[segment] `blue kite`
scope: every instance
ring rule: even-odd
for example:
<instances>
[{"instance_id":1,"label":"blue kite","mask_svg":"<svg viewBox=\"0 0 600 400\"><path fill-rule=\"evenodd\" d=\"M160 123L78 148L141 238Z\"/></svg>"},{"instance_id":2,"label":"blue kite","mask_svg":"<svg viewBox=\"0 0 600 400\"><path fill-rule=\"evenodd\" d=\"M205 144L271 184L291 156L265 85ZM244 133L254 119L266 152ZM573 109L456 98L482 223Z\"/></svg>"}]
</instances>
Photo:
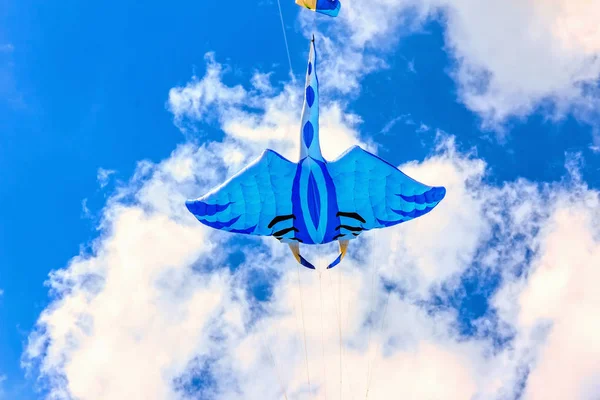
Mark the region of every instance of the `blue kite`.
<instances>
[{"instance_id":1,"label":"blue kite","mask_svg":"<svg viewBox=\"0 0 600 400\"><path fill-rule=\"evenodd\" d=\"M288 244L296 260L305 267L315 269L313 265L300 255L300 244L324 244L338 240L341 254L327 267L331 268L340 263L346 253L349 241L367 230L389 227L421 216L429 212L444 198L447 190L443 187L430 187L414 180L389 163L357 146L351 147L335 161L326 161L321 154L319 139L319 109L318 82L316 70L316 48L312 38L306 77L305 93L300 136L301 146L299 163L291 162L273 150L267 149L252 163L225 182L200 198L186 201L187 208L202 223L210 227L234 233L264 236L273 236L281 242Z\"/></svg>"}]
</instances>

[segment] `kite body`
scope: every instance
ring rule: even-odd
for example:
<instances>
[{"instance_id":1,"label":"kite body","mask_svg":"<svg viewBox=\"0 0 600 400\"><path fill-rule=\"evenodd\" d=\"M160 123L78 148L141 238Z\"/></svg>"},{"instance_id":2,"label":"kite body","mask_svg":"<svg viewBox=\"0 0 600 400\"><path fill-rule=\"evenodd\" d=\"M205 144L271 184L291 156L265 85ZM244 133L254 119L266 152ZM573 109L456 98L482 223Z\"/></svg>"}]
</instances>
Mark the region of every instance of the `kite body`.
<instances>
[{"instance_id":1,"label":"kite body","mask_svg":"<svg viewBox=\"0 0 600 400\"><path fill-rule=\"evenodd\" d=\"M316 52L313 38L310 50L306 79L304 103L302 114L300 162L293 163L272 150L266 149L260 157L227 181L202 197L186 202L187 209L201 222L210 227L235 233L274 237L289 245L298 262L309 268L315 268L299 254L299 244L323 244L338 240L340 245L340 255L328 268L337 265L345 254L348 242L368 230L392 226L421 216L429 212L444 198L446 191L444 187L431 187L415 181L387 162L357 146L351 148L334 161L327 162L321 154L318 123L319 113L318 82L316 71Z\"/></svg>"},{"instance_id":2,"label":"kite body","mask_svg":"<svg viewBox=\"0 0 600 400\"><path fill-rule=\"evenodd\" d=\"M341 6L340 0L296 0L296 4L309 9L313 11L334 17L338 16Z\"/></svg>"}]
</instances>

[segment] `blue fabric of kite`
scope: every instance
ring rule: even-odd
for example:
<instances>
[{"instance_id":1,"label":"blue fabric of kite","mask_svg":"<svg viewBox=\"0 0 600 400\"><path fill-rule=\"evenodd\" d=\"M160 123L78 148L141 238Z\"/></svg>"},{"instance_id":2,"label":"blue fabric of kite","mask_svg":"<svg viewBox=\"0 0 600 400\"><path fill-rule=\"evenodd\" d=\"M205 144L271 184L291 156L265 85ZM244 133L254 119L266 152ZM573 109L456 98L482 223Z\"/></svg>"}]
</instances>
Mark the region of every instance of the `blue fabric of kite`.
<instances>
[{"instance_id":1,"label":"blue fabric of kite","mask_svg":"<svg viewBox=\"0 0 600 400\"><path fill-rule=\"evenodd\" d=\"M296 0L296 4L297 4L310 10L333 17L337 17L340 11L341 7L341 2L338 0Z\"/></svg>"},{"instance_id":2,"label":"blue fabric of kite","mask_svg":"<svg viewBox=\"0 0 600 400\"><path fill-rule=\"evenodd\" d=\"M328 268L337 265L345 255L348 241L359 236L362 232L377 228L385 228L411 220L427 214L444 198L446 191L444 187L431 187L414 180L389 163L357 146L350 148L336 160L328 162L322 157L319 139L319 100L314 37L310 48L300 132L300 159L298 163L291 162L271 149L265 150L260 157L227 181L200 198L186 201L187 208L201 222L210 227L235 233L275 237L282 242L288 244L299 263L309 268L315 268L299 254L299 244L323 244L339 240L340 255Z\"/></svg>"}]
</instances>

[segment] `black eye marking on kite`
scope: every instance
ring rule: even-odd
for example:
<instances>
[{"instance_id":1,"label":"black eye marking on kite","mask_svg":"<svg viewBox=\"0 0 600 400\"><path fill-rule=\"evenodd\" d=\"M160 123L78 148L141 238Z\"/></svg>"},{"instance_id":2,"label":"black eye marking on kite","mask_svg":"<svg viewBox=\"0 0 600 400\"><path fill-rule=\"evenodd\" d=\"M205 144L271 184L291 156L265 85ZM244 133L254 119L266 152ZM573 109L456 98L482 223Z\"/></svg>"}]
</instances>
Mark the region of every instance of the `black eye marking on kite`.
<instances>
[{"instance_id":1,"label":"black eye marking on kite","mask_svg":"<svg viewBox=\"0 0 600 400\"><path fill-rule=\"evenodd\" d=\"M291 232L292 231L299 232L299 230L298 229L294 227L290 227L290 228L283 229L272 234L276 237L281 237L287 233Z\"/></svg>"},{"instance_id":2,"label":"black eye marking on kite","mask_svg":"<svg viewBox=\"0 0 600 400\"><path fill-rule=\"evenodd\" d=\"M339 226L334 229L337 230L338 230L342 228L346 229L350 231L357 232L359 232L365 229L361 227L354 227L346 225L339 225Z\"/></svg>"},{"instance_id":3,"label":"black eye marking on kite","mask_svg":"<svg viewBox=\"0 0 600 400\"><path fill-rule=\"evenodd\" d=\"M269 223L268 227L269 229L273 227L276 224L283 221L290 219L296 219L296 216L292 214L288 214L290 215L277 216Z\"/></svg>"},{"instance_id":4,"label":"black eye marking on kite","mask_svg":"<svg viewBox=\"0 0 600 400\"><path fill-rule=\"evenodd\" d=\"M363 223L366 223L366 220L356 212L344 212L338 211L340 212L337 212L336 216L339 217L341 216L355 219Z\"/></svg>"}]
</instances>

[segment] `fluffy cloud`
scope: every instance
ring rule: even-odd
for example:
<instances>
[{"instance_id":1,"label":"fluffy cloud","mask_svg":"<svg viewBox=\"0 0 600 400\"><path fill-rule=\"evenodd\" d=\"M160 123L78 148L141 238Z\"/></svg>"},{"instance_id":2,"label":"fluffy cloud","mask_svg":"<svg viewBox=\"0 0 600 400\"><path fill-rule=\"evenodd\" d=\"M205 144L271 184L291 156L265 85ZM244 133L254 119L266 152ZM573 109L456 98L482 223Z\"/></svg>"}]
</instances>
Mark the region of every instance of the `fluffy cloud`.
<instances>
[{"instance_id":1,"label":"fluffy cloud","mask_svg":"<svg viewBox=\"0 0 600 400\"><path fill-rule=\"evenodd\" d=\"M51 398L66 399L282 398L305 399L337 395L382 398L513 399L521 391L526 399L597 398L600 353L595 340L600 334L600 322L594 316L600 302L593 285L598 281L597 261L600 256L600 221L598 193L584 186L571 163L564 182L545 186L518 179L498 187L485 184L485 161L456 151L452 138L439 134L439 146L426 161L407 163L401 169L421 181L448 187L448 197L430 214L402 226L367 233L352 244L348 258L333 271L312 272L297 266L285 248L271 239L253 239L240 246L237 237L201 226L182 206L186 198L198 196L247 163L266 146L296 160L301 94L294 85L274 90L265 75L257 74L248 87L224 85L220 77L227 69L208 56L206 75L170 92L169 105L178 124L189 129L199 123L215 123L225 134L220 141L180 146L162 163L140 162L133 178L108 201L93 251L74 257L66 267L51 274L49 283L55 300L43 312L28 342L24 362L39 373ZM452 300L464 298L462 281L465 276L497 276L501 283L491 299L491 311L475 321L472 335L461 333L458 311ZM322 105L322 144L329 159L360 139L357 131L361 118L345 112L342 104L325 101ZM322 266L335 257L334 246L307 249L307 256ZM256 300L257 283L273 287L267 301Z\"/></svg>"},{"instance_id":2,"label":"fluffy cloud","mask_svg":"<svg viewBox=\"0 0 600 400\"><path fill-rule=\"evenodd\" d=\"M599 97L594 87L600 76L600 28L596 22L600 17L600 3L587 0L518 0L482 2L475 0L374 0L366 7L362 2L346 1L339 18L345 25L332 27L340 38L338 47L349 56L339 58L336 64L339 75L356 77L371 70L375 62L363 53L379 54L382 48L390 49L397 41L399 35L418 30L428 20L436 19L445 26L446 49L457 63L452 74L458 84L460 98L469 109L482 116L485 126L498 129L511 117L525 117L542 107L549 117L559 118L570 112L589 122L597 121ZM345 87L357 87L357 80L343 79Z\"/></svg>"},{"instance_id":3,"label":"fluffy cloud","mask_svg":"<svg viewBox=\"0 0 600 400\"><path fill-rule=\"evenodd\" d=\"M206 74L200 79L196 77L184 87L173 88L170 92L168 106L175 116L175 122L181 126L194 126L199 122L206 123L217 122L230 143L245 144L234 151L230 148L225 160L233 164L233 169L240 169L249 156L267 147L277 148L280 153L290 159L297 160L299 151L300 119L303 91L298 85L288 84L280 91L275 91L264 74L257 72L252 79L252 87L247 89L239 85L231 87L221 82L222 74L228 69L215 62L214 55L209 53L206 57L208 62ZM321 131L326 132L320 136L325 158L333 159L357 142L362 144L358 135L357 128L361 121L360 117L343 111L343 105L338 102L322 99L320 110Z\"/></svg>"},{"instance_id":4,"label":"fluffy cloud","mask_svg":"<svg viewBox=\"0 0 600 400\"><path fill-rule=\"evenodd\" d=\"M496 301L508 320L512 322L519 333L517 343L529 342L536 354L524 392L526 398L536 399L565 397L581 399L590 399L598 397L600 389L597 384L600 374L600 352L595 338L600 332L600 320L592 310L600 305L600 298L595 291L593 282L600 277L600 272L597 267L600 254L600 232L598 223L600 219L600 204L597 192L590 191L583 183L577 182L567 190L553 192L549 216L534 240L537 255L532 262L527 275L511 283L498 293ZM533 338L538 343L531 343Z\"/></svg>"},{"instance_id":5,"label":"fluffy cloud","mask_svg":"<svg viewBox=\"0 0 600 400\"><path fill-rule=\"evenodd\" d=\"M97 172L97 180L101 188L104 188L109 182L110 176L116 173L116 171L102 168L99 168Z\"/></svg>"},{"instance_id":6,"label":"fluffy cloud","mask_svg":"<svg viewBox=\"0 0 600 400\"><path fill-rule=\"evenodd\" d=\"M600 16L600 8L593 2L582 0L575 1L557 0L548 2L536 0L499 2L484 5L472 0L451 0L446 3L447 33L447 43L459 64L455 75L461 87L462 97L468 107L481 114L491 123L499 123L511 116L526 116L547 100L553 105L555 116L561 116L574 107L583 110L588 102L598 100L589 96L586 85L593 84L600 76L600 29L592 21Z\"/></svg>"}]
</instances>

